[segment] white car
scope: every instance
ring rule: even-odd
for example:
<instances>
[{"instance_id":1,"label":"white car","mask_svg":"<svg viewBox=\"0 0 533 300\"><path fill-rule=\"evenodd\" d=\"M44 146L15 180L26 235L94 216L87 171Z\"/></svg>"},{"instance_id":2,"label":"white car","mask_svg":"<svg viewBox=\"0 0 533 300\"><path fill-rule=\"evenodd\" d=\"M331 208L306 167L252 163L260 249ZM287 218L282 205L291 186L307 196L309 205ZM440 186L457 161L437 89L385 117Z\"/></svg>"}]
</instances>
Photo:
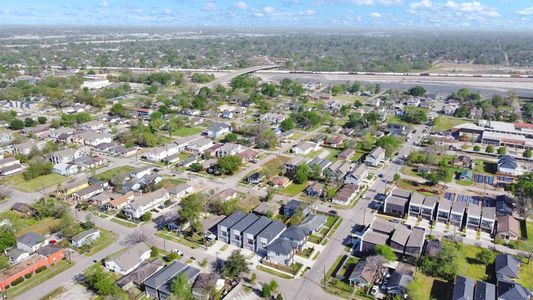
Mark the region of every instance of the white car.
<instances>
[{"instance_id":1,"label":"white car","mask_svg":"<svg viewBox=\"0 0 533 300\"><path fill-rule=\"evenodd\" d=\"M370 292L371 295L375 296L377 293L379 288L377 287L379 286L374 285L376 286L373 286Z\"/></svg>"},{"instance_id":2,"label":"white car","mask_svg":"<svg viewBox=\"0 0 533 300\"><path fill-rule=\"evenodd\" d=\"M183 252L177 249L173 249L172 251L171 249L171 252L176 253L180 256L183 256Z\"/></svg>"}]
</instances>

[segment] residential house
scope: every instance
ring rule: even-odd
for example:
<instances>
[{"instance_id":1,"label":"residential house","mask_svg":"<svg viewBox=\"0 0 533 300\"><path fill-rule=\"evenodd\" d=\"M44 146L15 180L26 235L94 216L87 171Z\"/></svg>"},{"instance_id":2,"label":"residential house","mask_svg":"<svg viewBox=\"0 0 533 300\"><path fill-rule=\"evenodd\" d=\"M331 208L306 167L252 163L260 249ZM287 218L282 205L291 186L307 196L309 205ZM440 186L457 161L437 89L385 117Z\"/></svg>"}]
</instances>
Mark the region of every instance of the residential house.
<instances>
[{"instance_id":1,"label":"residential house","mask_svg":"<svg viewBox=\"0 0 533 300\"><path fill-rule=\"evenodd\" d=\"M450 213L452 205L453 202L447 199L443 198L438 204L437 217L437 221L439 221L447 223L450 217Z\"/></svg>"},{"instance_id":2,"label":"residential house","mask_svg":"<svg viewBox=\"0 0 533 300\"><path fill-rule=\"evenodd\" d=\"M491 234L494 232L496 220L496 211L495 207L490 207L484 206L483 208L482 206L481 216L480 229L487 232Z\"/></svg>"},{"instance_id":3,"label":"residential house","mask_svg":"<svg viewBox=\"0 0 533 300\"><path fill-rule=\"evenodd\" d=\"M368 176L368 168L365 164L360 164L360 165L354 168L354 170L347 174L344 180L344 183L347 184L355 185L359 186L363 185Z\"/></svg>"},{"instance_id":4,"label":"residential house","mask_svg":"<svg viewBox=\"0 0 533 300\"><path fill-rule=\"evenodd\" d=\"M298 248L296 249L301 250L306 242L308 237L303 229L297 226L290 226L281 234L280 239L284 239L290 241L292 245L293 248Z\"/></svg>"},{"instance_id":5,"label":"residential house","mask_svg":"<svg viewBox=\"0 0 533 300\"><path fill-rule=\"evenodd\" d=\"M181 151L180 146L173 142L172 143L156 148L154 148L147 152L143 155L147 160L156 162L164 159L170 156L177 154Z\"/></svg>"},{"instance_id":6,"label":"residential house","mask_svg":"<svg viewBox=\"0 0 533 300\"><path fill-rule=\"evenodd\" d=\"M481 281L477 281L475 288L474 294L474 298L472 299L479 300L496 300L496 287L494 284Z\"/></svg>"},{"instance_id":7,"label":"residential house","mask_svg":"<svg viewBox=\"0 0 533 300\"><path fill-rule=\"evenodd\" d=\"M512 216L508 215L498 216L498 224L496 232L497 236L501 239L508 241L513 240L517 240L520 236L520 225L518 221Z\"/></svg>"},{"instance_id":8,"label":"residential house","mask_svg":"<svg viewBox=\"0 0 533 300\"><path fill-rule=\"evenodd\" d=\"M290 182L290 179L284 176L275 176L271 179L270 180L270 184L275 188L284 188L288 186Z\"/></svg>"},{"instance_id":9,"label":"residential house","mask_svg":"<svg viewBox=\"0 0 533 300\"><path fill-rule=\"evenodd\" d=\"M267 254L267 248L273 241L277 240L286 229L286 226L282 223L278 221L273 221L268 225L259 233L256 236L255 247L256 252L262 254Z\"/></svg>"},{"instance_id":10,"label":"residential house","mask_svg":"<svg viewBox=\"0 0 533 300\"><path fill-rule=\"evenodd\" d=\"M431 221L432 221L435 214L437 203L439 199L439 196L424 196L424 201L421 206L421 216Z\"/></svg>"},{"instance_id":11,"label":"residential house","mask_svg":"<svg viewBox=\"0 0 533 300\"><path fill-rule=\"evenodd\" d=\"M266 247L267 255L265 259L272 263L282 265L289 266L292 264L294 255L296 249L290 241L285 239L279 238L272 243Z\"/></svg>"},{"instance_id":12,"label":"residential house","mask_svg":"<svg viewBox=\"0 0 533 300\"><path fill-rule=\"evenodd\" d=\"M184 198L192 192L193 188L192 186L186 183L183 183L167 189L171 197L171 198L178 199Z\"/></svg>"},{"instance_id":13,"label":"residential house","mask_svg":"<svg viewBox=\"0 0 533 300\"><path fill-rule=\"evenodd\" d=\"M39 248L46 246L48 243L48 239L43 236L42 236L31 231L21 236L16 239L17 247L18 248L22 250L27 252L32 253L36 252Z\"/></svg>"},{"instance_id":14,"label":"residential house","mask_svg":"<svg viewBox=\"0 0 533 300\"><path fill-rule=\"evenodd\" d=\"M308 204L298 200L292 199L283 206L283 213L286 218L290 218L291 217L299 210L301 210L304 216L307 216L310 212L310 208Z\"/></svg>"},{"instance_id":15,"label":"residential house","mask_svg":"<svg viewBox=\"0 0 533 300\"><path fill-rule=\"evenodd\" d=\"M219 279L219 275L215 273L199 273L192 287L194 299L203 300L209 300L212 294L212 290L216 285Z\"/></svg>"},{"instance_id":16,"label":"residential house","mask_svg":"<svg viewBox=\"0 0 533 300\"><path fill-rule=\"evenodd\" d=\"M316 157L308 163L308 165L313 171L313 168L318 168L319 173L318 175L322 178L324 171L333 163L327 159L321 159L317 157Z\"/></svg>"},{"instance_id":17,"label":"residential house","mask_svg":"<svg viewBox=\"0 0 533 300\"><path fill-rule=\"evenodd\" d=\"M398 197L393 195L389 195L385 200L384 207L384 213L390 215L401 218L403 218L404 215L407 209L407 205L409 201L409 199L408 198Z\"/></svg>"},{"instance_id":18,"label":"residential house","mask_svg":"<svg viewBox=\"0 0 533 300\"><path fill-rule=\"evenodd\" d=\"M288 161L283 165L283 169L284 173L288 176L295 173L295 172L299 165L306 164L310 161L310 159L306 157L296 156Z\"/></svg>"},{"instance_id":19,"label":"residential house","mask_svg":"<svg viewBox=\"0 0 533 300\"><path fill-rule=\"evenodd\" d=\"M86 152L82 149L76 149L68 148L63 150L57 151L52 154L50 158L50 161L55 164L64 163L70 163L86 155Z\"/></svg>"},{"instance_id":20,"label":"residential house","mask_svg":"<svg viewBox=\"0 0 533 300\"><path fill-rule=\"evenodd\" d=\"M529 300L533 295L530 290L515 282L504 277L500 277L497 281L497 289L496 287L497 295L497 300Z\"/></svg>"},{"instance_id":21,"label":"residential house","mask_svg":"<svg viewBox=\"0 0 533 300\"><path fill-rule=\"evenodd\" d=\"M230 243L241 248L243 247L243 232L260 218L257 215L253 214L248 214L243 218L232 226L230 232Z\"/></svg>"},{"instance_id":22,"label":"residential house","mask_svg":"<svg viewBox=\"0 0 533 300\"><path fill-rule=\"evenodd\" d=\"M236 211L236 212L226 218L217 224L217 239L227 243L230 243L230 229L237 223L246 216L246 213L245 213L241 211Z\"/></svg>"},{"instance_id":23,"label":"residential house","mask_svg":"<svg viewBox=\"0 0 533 300\"><path fill-rule=\"evenodd\" d=\"M374 282L375 271L374 267L367 263L367 259L358 261L354 268L350 274L347 278L351 285L361 287L365 287Z\"/></svg>"},{"instance_id":24,"label":"residential house","mask_svg":"<svg viewBox=\"0 0 533 300\"><path fill-rule=\"evenodd\" d=\"M265 178L265 175L259 172L255 172L247 178L248 183L253 184L258 184L262 182Z\"/></svg>"},{"instance_id":25,"label":"residential house","mask_svg":"<svg viewBox=\"0 0 533 300\"><path fill-rule=\"evenodd\" d=\"M377 166L382 162L384 161L385 157L385 151L381 146L380 148L379 146L375 148L366 156L365 161L366 164L376 167Z\"/></svg>"},{"instance_id":26,"label":"residential house","mask_svg":"<svg viewBox=\"0 0 533 300\"><path fill-rule=\"evenodd\" d=\"M389 277L389 282L386 288L387 294L393 297L393 298L398 296L401 298L407 298L407 289L413 278L411 275L402 272L396 271Z\"/></svg>"},{"instance_id":27,"label":"residential house","mask_svg":"<svg viewBox=\"0 0 533 300\"><path fill-rule=\"evenodd\" d=\"M517 162L515 157L508 155L502 155L498 157L497 168L497 172L500 174L510 175L517 176L521 174L522 172Z\"/></svg>"},{"instance_id":28,"label":"residential house","mask_svg":"<svg viewBox=\"0 0 533 300\"><path fill-rule=\"evenodd\" d=\"M124 275L128 274L138 267L141 263L150 258L150 253L151 251L148 245L142 242L126 248L126 251L115 254L110 257L106 260L104 264L107 269L114 272Z\"/></svg>"},{"instance_id":29,"label":"residential house","mask_svg":"<svg viewBox=\"0 0 533 300\"><path fill-rule=\"evenodd\" d=\"M357 185L351 184L344 184L341 189L340 188L332 199L332 203L345 206L349 205L356 195L359 188Z\"/></svg>"},{"instance_id":30,"label":"residential house","mask_svg":"<svg viewBox=\"0 0 533 300\"><path fill-rule=\"evenodd\" d=\"M96 228L94 228L82 232L72 238L71 242L74 247L78 248L92 243L100 237L100 230Z\"/></svg>"},{"instance_id":31,"label":"residential house","mask_svg":"<svg viewBox=\"0 0 533 300\"><path fill-rule=\"evenodd\" d=\"M242 146L238 144L232 143L225 143L215 151L215 156L217 157L232 156L237 154L238 152L242 151Z\"/></svg>"},{"instance_id":32,"label":"residential house","mask_svg":"<svg viewBox=\"0 0 533 300\"><path fill-rule=\"evenodd\" d=\"M23 216L30 216L34 214L34 211L32 207L25 203L17 202L12 205L11 210Z\"/></svg>"},{"instance_id":33,"label":"residential house","mask_svg":"<svg viewBox=\"0 0 533 300\"><path fill-rule=\"evenodd\" d=\"M65 176L69 176L77 174L80 170L76 164L64 163L58 163L53 166L52 172L58 174Z\"/></svg>"},{"instance_id":34,"label":"residential house","mask_svg":"<svg viewBox=\"0 0 533 300\"><path fill-rule=\"evenodd\" d=\"M466 226L475 229L479 228L481 221L481 207L472 203L468 206L467 215L467 221Z\"/></svg>"},{"instance_id":35,"label":"residential house","mask_svg":"<svg viewBox=\"0 0 533 300\"><path fill-rule=\"evenodd\" d=\"M145 261L140 264L135 270L117 280L116 283L118 286L125 290L130 290L131 288L135 288L140 289L144 281L161 269L166 265L163 260L159 258L153 261Z\"/></svg>"},{"instance_id":36,"label":"residential house","mask_svg":"<svg viewBox=\"0 0 533 300\"><path fill-rule=\"evenodd\" d=\"M316 151L320 149L320 145L317 143L307 141L303 141L298 144L294 146L291 148L291 152L295 154L304 155L308 154L313 151Z\"/></svg>"},{"instance_id":37,"label":"residential house","mask_svg":"<svg viewBox=\"0 0 533 300\"><path fill-rule=\"evenodd\" d=\"M520 260L509 254L500 254L496 256L494 265L496 274L500 274L510 278L518 278L520 264Z\"/></svg>"},{"instance_id":38,"label":"residential house","mask_svg":"<svg viewBox=\"0 0 533 300\"><path fill-rule=\"evenodd\" d=\"M8 260L11 265L16 264L26 259L30 256L30 253L21 249L15 247L8 251L7 250L7 254Z\"/></svg>"},{"instance_id":39,"label":"residential house","mask_svg":"<svg viewBox=\"0 0 533 300\"><path fill-rule=\"evenodd\" d=\"M408 227L402 224L399 224L394 231L390 239L390 246L394 252L395 252L401 255L404 253L405 247L409 238L411 231Z\"/></svg>"},{"instance_id":40,"label":"residential house","mask_svg":"<svg viewBox=\"0 0 533 300\"><path fill-rule=\"evenodd\" d=\"M317 182L314 183L310 185L305 189L305 193L309 196L314 197L321 197L324 191L324 184Z\"/></svg>"},{"instance_id":41,"label":"residential house","mask_svg":"<svg viewBox=\"0 0 533 300\"><path fill-rule=\"evenodd\" d=\"M243 248L251 251L256 252L257 244L257 235L267 227L272 222L268 217L260 216L253 224L243 231Z\"/></svg>"},{"instance_id":42,"label":"residential house","mask_svg":"<svg viewBox=\"0 0 533 300\"><path fill-rule=\"evenodd\" d=\"M411 233L407 242L405 245L405 254L408 255L418 258L421 254L424 246L425 240L425 229L420 227L414 227L411 231Z\"/></svg>"},{"instance_id":43,"label":"residential house","mask_svg":"<svg viewBox=\"0 0 533 300\"><path fill-rule=\"evenodd\" d=\"M203 153L212 146L213 146L213 144L212 140L203 137L194 140L189 143L187 147L187 150L196 154L201 154Z\"/></svg>"},{"instance_id":44,"label":"residential house","mask_svg":"<svg viewBox=\"0 0 533 300\"><path fill-rule=\"evenodd\" d=\"M456 227L461 228L462 228L466 207L465 203L461 202L455 201L452 205L450 217L450 223Z\"/></svg>"},{"instance_id":45,"label":"residential house","mask_svg":"<svg viewBox=\"0 0 533 300\"><path fill-rule=\"evenodd\" d=\"M298 228L302 229L306 235L309 235L314 234L320 231L326 223L327 219L327 217L323 214L309 214L298 226Z\"/></svg>"},{"instance_id":46,"label":"residential house","mask_svg":"<svg viewBox=\"0 0 533 300\"><path fill-rule=\"evenodd\" d=\"M165 189L162 188L152 192L144 194L139 197L135 199L130 203L125 206L124 211L125 214L130 216L130 217L138 219L147 212L156 207L162 204L166 201L170 199L170 193Z\"/></svg>"},{"instance_id":47,"label":"residential house","mask_svg":"<svg viewBox=\"0 0 533 300\"><path fill-rule=\"evenodd\" d=\"M473 299L474 293L474 289L475 281L470 278L462 276L457 276L456 278L452 296L452 300L469 300Z\"/></svg>"},{"instance_id":48,"label":"residential house","mask_svg":"<svg viewBox=\"0 0 533 300\"><path fill-rule=\"evenodd\" d=\"M261 114L259 117L260 122L267 122L272 125L277 125L281 123L286 118L285 115L281 114L273 113L268 113L264 114Z\"/></svg>"},{"instance_id":49,"label":"residential house","mask_svg":"<svg viewBox=\"0 0 533 300\"><path fill-rule=\"evenodd\" d=\"M200 272L200 270L198 269L178 261L174 261L148 278L143 284L146 295L151 299L162 300L168 299L172 297L172 281L183 273L187 278L189 283L192 284Z\"/></svg>"},{"instance_id":50,"label":"residential house","mask_svg":"<svg viewBox=\"0 0 533 300\"><path fill-rule=\"evenodd\" d=\"M355 154L355 149L351 148L348 148L340 152L337 156L338 159L341 160L348 160L351 156Z\"/></svg>"},{"instance_id":51,"label":"residential house","mask_svg":"<svg viewBox=\"0 0 533 300\"><path fill-rule=\"evenodd\" d=\"M71 199L78 202L83 202L87 201L94 196L104 191L104 188L100 185L98 184L94 184L96 185L91 185L87 187L75 192L71 194Z\"/></svg>"},{"instance_id":52,"label":"residential house","mask_svg":"<svg viewBox=\"0 0 533 300\"><path fill-rule=\"evenodd\" d=\"M418 217L420 215L422 208L421 208L424 201L425 196L423 194L417 193L412 193L411 198L409 202L409 215Z\"/></svg>"},{"instance_id":53,"label":"residential house","mask_svg":"<svg viewBox=\"0 0 533 300\"><path fill-rule=\"evenodd\" d=\"M231 126L225 123L214 123L208 127L207 132L207 136L213 138L217 138L227 133L231 132Z\"/></svg>"},{"instance_id":54,"label":"residential house","mask_svg":"<svg viewBox=\"0 0 533 300\"><path fill-rule=\"evenodd\" d=\"M122 209L132 201L133 201L134 197L134 192L130 191L111 200L103 205L103 208L107 210L120 210Z\"/></svg>"}]
</instances>

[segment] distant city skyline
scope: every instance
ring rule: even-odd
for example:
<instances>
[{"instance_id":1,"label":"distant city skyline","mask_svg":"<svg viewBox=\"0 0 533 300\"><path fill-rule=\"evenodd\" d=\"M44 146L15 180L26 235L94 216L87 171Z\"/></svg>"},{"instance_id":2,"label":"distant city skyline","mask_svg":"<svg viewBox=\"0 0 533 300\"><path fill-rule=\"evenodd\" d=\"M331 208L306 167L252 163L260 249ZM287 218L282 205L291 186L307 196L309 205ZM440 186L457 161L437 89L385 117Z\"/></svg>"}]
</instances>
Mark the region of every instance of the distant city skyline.
<instances>
[{"instance_id":1,"label":"distant city skyline","mask_svg":"<svg viewBox=\"0 0 533 300\"><path fill-rule=\"evenodd\" d=\"M201 0L188 0L184 1L162 0L141 1L129 0L90 0L86 1L32 0L24 1L4 0L0 8L0 24L27 25L103 25L126 26L173 26L278 27L310 28L314 27L335 28L386 28L429 29L433 28L450 29L466 28L475 29L526 29L533 28L533 2L529 0L273 0L269 1Z\"/></svg>"}]
</instances>

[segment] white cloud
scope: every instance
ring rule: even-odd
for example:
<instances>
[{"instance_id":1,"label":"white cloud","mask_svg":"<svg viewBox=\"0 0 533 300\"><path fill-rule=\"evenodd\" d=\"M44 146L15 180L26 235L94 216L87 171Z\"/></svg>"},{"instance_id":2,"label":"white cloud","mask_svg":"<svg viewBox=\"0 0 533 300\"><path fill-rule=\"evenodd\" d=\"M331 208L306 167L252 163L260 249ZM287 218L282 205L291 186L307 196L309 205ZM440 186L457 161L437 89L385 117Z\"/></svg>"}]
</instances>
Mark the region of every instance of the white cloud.
<instances>
[{"instance_id":1,"label":"white cloud","mask_svg":"<svg viewBox=\"0 0 533 300\"><path fill-rule=\"evenodd\" d=\"M433 8L433 2L430 0L423 0L419 2L414 2L410 4L410 9L413 11L415 11L422 8L429 9Z\"/></svg>"},{"instance_id":2,"label":"white cloud","mask_svg":"<svg viewBox=\"0 0 533 300\"><path fill-rule=\"evenodd\" d=\"M108 1L106 0L101 0L100 5L102 7L108 7L109 5Z\"/></svg>"},{"instance_id":3,"label":"white cloud","mask_svg":"<svg viewBox=\"0 0 533 300\"><path fill-rule=\"evenodd\" d=\"M466 2L459 3L452 0L449 0L444 3L435 3L430 0L422 0L418 2L414 2L409 5L411 13L416 14L420 14L424 10L428 10L439 11L439 13L445 14L448 12L462 15L472 19L478 19L481 17L496 17L500 16L500 15L496 8L487 6L483 4L478 1Z\"/></svg>"},{"instance_id":4,"label":"white cloud","mask_svg":"<svg viewBox=\"0 0 533 300\"><path fill-rule=\"evenodd\" d=\"M516 12L521 15L525 15L530 16L528 15L533 15L533 7L528 7L530 8L526 8L518 11Z\"/></svg>"},{"instance_id":5,"label":"white cloud","mask_svg":"<svg viewBox=\"0 0 533 300\"><path fill-rule=\"evenodd\" d=\"M444 6L453 10L464 12L477 13L481 15L490 16L494 17L499 15L495 8L487 7L489 6L484 5L477 1L469 2L459 3L449 0Z\"/></svg>"},{"instance_id":6,"label":"white cloud","mask_svg":"<svg viewBox=\"0 0 533 300\"><path fill-rule=\"evenodd\" d=\"M248 5L244 2L240 1L242 2L236 2L234 5L235 8L242 10L246 10L248 7Z\"/></svg>"},{"instance_id":7,"label":"white cloud","mask_svg":"<svg viewBox=\"0 0 533 300\"><path fill-rule=\"evenodd\" d=\"M370 16L373 18L381 18L382 16L381 14L377 12L372 12L374 13L370 13Z\"/></svg>"},{"instance_id":8,"label":"white cloud","mask_svg":"<svg viewBox=\"0 0 533 300\"><path fill-rule=\"evenodd\" d=\"M172 10L168 8L167 8L163 10L164 13L168 15L172 13Z\"/></svg>"},{"instance_id":9,"label":"white cloud","mask_svg":"<svg viewBox=\"0 0 533 300\"><path fill-rule=\"evenodd\" d=\"M300 12L300 15L305 16L314 16L316 13L316 11L311 9L310 9Z\"/></svg>"},{"instance_id":10,"label":"white cloud","mask_svg":"<svg viewBox=\"0 0 533 300\"><path fill-rule=\"evenodd\" d=\"M274 8L270 6L264 6L266 7L262 7L264 8L262 9L264 13L270 14L275 12L275 8Z\"/></svg>"},{"instance_id":11,"label":"white cloud","mask_svg":"<svg viewBox=\"0 0 533 300\"><path fill-rule=\"evenodd\" d=\"M213 11L217 10L217 7L215 3L210 1L211 2L207 2L205 6L204 4L203 10L206 11Z\"/></svg>"}]
</instances>

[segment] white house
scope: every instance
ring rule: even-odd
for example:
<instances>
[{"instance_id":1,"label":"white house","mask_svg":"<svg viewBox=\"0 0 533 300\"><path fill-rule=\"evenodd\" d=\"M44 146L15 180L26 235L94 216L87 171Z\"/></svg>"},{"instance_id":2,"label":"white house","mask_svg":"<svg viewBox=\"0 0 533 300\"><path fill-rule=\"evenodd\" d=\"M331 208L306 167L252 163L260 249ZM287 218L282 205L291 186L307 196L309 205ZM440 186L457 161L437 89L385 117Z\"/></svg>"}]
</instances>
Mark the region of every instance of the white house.
<instances>
[{"instance_id":1,"label":"white house","mask_svg":"<svg viewBox=\"0 0 533 300\"><path fill-rule=\"evenodd\" d=\"M215 153L216 157L221 157L234 155L238 153L242 150L242 146L238 144L232 143L227 143L218 148Z\"/></svg>"},{"instance_id":2,"label":"white house","mask_svg":"<svg viewBox=\"0 0 533 300\"><path fill-rule=\"evenodd\" d=\"M497 167L497 172L499 173L517 176L521 175L522 171L515 158L509 155L502 155L498 158Z\"/></svg>"},{"instance_id":3,"label":"white house","mask_svg":"<svg viewBox=\"0 0 533 300\"><path fill-rule=\"evenodd\" d=\"M366 156L365 161L367 164L375 167L379 165L385 158L385 151L381 146L380 148L379 146L374 149Z\"/></svg>"},{"instance_id":4,"label":"white house","mask_svg":"<svg viewBox=\"0 0 533 300\"><path fill-rule=\"evenodd\" d=\"M18 238L17 239L17 248L30 253L34 253L36 251L40 248L45 246L48 244L48 240L44 237L31 231L27 233Z\"/></svg>"},{"instance_id":5,"label":"white house","mask_svg":"<svg viewBox=\"0 0 533 300\"><path fill-rule=\"evenodd\" d=\"M231 132L231 126L227 124L223 123L214 123L208 128L207 133L208 137L215 138L219 137L227 133Z\"/></svg>"},{"instance_id":6,"label":"white house","mask_svg":"<svg viewBox=\"0 0 533 300\"><path fill-rule=\"evenodd\" d=\"M53 172L64 176L68 176L76 174L80 171L79 170L78 166L74 164L64 163L58 163L60 164L55 164L53 167Z\"/></svg>"},{"instance_id":7,"label":"white house","mask_svg":"<svg viewBox=\"0 0 533 300\"><path fill-rule=\"evenodd\" d=\"M86 153L81 149L73 149L69 148L67 149L55 152L51 155L50 160L51 162L55 164L64 163L69 163L73 161L86 155Z\"/></svg>"},{"instance_id":8,"label":"white house","mask_svg":"<svg viewBox=\"0 0 533 300\"><path fill-rule=\"evenodd\" d=\"M294 146L291 150L292 153L296 154L300 154L304 155L309 153L320 149L320 145L317 143L315 143L307 141L303 141L298 144L299 145Z\"/></svg>"},{"instance_id":9,"label":"white house","mask_svg":"<svg viewBox=\"0 0 533 300\"><path fill-rule=\"evenodd\" d=\"M153 192L141 195L139 198L135 199L124 208L124 213L129 216L133 218L140 218L144 214L150 210L162 204L166 201L170 199L169 192L165 189L162 188Z\"/></svg>"},{"instance_id":10,"label":"white house","mask_svg":"<svg viewBox=\"0 0 533 300\"><path fill-rule=\"evenodd\" d=\"M94 228L89 230L84 231L77 235L72 238L72 245L77 248L90 244L100 237L100 232L98 229Z\"/></svg>"},{"instance_id":11,"label":"white house","mask_svg":"<svg viewBox=\"0 0 533 300\"><path fill-rule=\"evenodd\" d=\"M347 184L351 184L360 186L363 182L363 180L367 178L368 174L368 169L366 165L365 164L361 164L358 166L351 172L346 175L344 183Z\"/></svg>"},{"instance_id":12,"label":"white house","mask_svg":"<svg viewBox=\"0 0 533 300\"><path fill-rule=\"evenodd\" d=\"M180 152L180 148L176 143L172 142L173 143L156 148L153 149L144 154L145 158L148 160L156 162L156 161L160 161L165 158L169 156L174 155Z\"/></svg>"},{"instance_id":13,"label":"white house","mask_svg":"<svg viewBox=\"0 0 533 300\"><path fill-rule=\"evenodd\" d=\"M141 263L150 258L150 254L151 250L145 243L142 242L128 248L125 252L121 252L117 254L110 257L104 264L107 269L114 272L118 273L122 275L127 275L138 267Z\"/></svg>"}]
</instances>

